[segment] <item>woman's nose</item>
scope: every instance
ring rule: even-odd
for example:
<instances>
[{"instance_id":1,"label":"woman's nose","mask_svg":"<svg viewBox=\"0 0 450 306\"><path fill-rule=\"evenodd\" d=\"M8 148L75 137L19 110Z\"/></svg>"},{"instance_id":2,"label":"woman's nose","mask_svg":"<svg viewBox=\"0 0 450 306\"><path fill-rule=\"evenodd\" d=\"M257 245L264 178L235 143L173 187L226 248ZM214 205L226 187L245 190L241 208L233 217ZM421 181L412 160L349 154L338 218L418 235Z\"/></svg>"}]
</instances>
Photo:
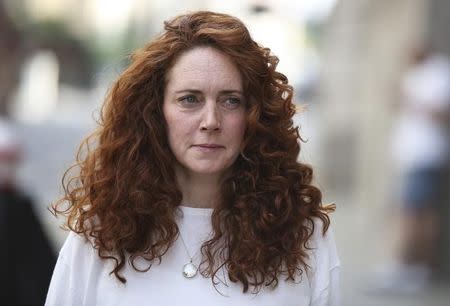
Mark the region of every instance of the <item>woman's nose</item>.
<instances>
[{"instance_id":1,"label":"woman's nose","mask_svg":"<svg viewBox=\"0 0 450 306\"><path fill-rule=\"evenodd\" d=\"M203 114L202 121L200 126L201 130L206 131L215 131L220 130L221 126L221 122L220 115L217 109L217 106L215 102L211 103L206 103L205 106Z\"/></svg>"}]
</instances>

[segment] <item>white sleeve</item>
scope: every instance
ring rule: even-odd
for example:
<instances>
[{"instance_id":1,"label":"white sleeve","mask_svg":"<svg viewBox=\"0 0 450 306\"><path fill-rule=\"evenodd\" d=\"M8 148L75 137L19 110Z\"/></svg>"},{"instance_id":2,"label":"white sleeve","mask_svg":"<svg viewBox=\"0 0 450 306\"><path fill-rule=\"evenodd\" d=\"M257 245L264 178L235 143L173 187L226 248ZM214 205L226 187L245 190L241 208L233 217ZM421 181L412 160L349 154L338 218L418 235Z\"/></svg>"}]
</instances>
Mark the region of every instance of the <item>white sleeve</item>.
<instances>
[{"instance_id":1,"label":"white sleeve","mask_svg":"<svg viewBox=\"0 0 450 306\"><path fill-rule=\"evenodd\" d=\"M313 266L312 267L311 284L312 296L310 306L340 306L340 285L339 281L340 275L340 261L337 253L333 229L330 227L324 237L322 234L322 228L321 221L315 222L314 247L312 261Z\"/></svg>"},{"instance_id":2,"label":"white sleeve","mask_svg":"<svg viewBox=\"0 0 450 306\"><path fill-rule=\"evenodd\" d=\"M83 305L84 287L83 281L84 277L84 263L86 259L86 255L89 253L87 247L89 244L84 241L84 238L72 232L70 232L60 252L52 277L46 299L45 306L58 306L62 305L67 306L76 306Z\"/></svg>"},{"instance_id":3,"label":"white sleeve","mask_svg":"<svg viewBox=\"0 0 450 306\"><path fill-rule=\"evenodd\" d=\"M340 292L340 287L339 276L340 268L341 267L337 266L330 271L330 281L328 287L322 290L318 296L313 300L311 306L339 306L341 301Z\"/></svg>"}]
</instances>

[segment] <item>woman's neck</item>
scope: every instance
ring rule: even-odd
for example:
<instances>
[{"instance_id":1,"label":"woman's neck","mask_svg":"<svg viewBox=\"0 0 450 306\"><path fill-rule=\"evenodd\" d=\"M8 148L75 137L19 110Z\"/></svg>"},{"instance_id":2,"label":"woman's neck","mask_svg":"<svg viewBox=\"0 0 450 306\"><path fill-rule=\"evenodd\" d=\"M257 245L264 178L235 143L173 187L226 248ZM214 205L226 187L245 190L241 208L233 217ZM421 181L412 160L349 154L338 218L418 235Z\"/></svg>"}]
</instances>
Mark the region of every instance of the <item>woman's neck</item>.
<instances>
[{"instance_id":1,"label":"woman's neck","mask_svg":"<svg viewBox=\"0 0 450 306\"><path fill-rule=\"evenodd\" d=\"M178 185L183 196L182 205L191 207L202 208L214 208L217 204L219 198L220 192L220 183L221 181L219 176L211 175L189 175L181 171L177 171L176 174Z\"/></svg>"}]
</instances>

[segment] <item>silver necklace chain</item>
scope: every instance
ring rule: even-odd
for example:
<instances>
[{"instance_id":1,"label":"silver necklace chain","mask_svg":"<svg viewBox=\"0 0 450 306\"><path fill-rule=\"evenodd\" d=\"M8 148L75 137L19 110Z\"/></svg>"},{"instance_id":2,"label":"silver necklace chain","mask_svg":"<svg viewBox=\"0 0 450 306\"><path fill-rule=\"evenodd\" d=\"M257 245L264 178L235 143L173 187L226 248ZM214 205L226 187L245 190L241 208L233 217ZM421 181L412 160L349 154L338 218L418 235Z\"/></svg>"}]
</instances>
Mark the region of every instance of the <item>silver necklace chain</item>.
<instances>
[{"instance_id":1,"label":"silver necklace chain","mask_svg":"<svg viewBox=\"0 0 450 306\"><path fill-rule=\"evenodd\" d=\"M179 231L179 234L184 247L187 254L190 260L189 263L184 264L183 269L183 276L187 278L192 278L196 276L199 268L198 266L194 265L193 260L193 258L190 254L186 244L182 236L181 231ZM193 255L196 256L198 252L198 251Z\"/></svg>"},{"instance_id":2,"label":"silver necklace chain","mask_svg":"<svg viewBox=\"0 0 450 306\"><path fill-rule=\"evenodd\" d=\"M188 248L182 236L181 231L179 231L180 237L183 245L187 254L190 259L191 263L193 261L193 257L195 257L197 255L198 251L193 255L195 256L191 256L189 252Z\"/></svg>"}]
</instances>

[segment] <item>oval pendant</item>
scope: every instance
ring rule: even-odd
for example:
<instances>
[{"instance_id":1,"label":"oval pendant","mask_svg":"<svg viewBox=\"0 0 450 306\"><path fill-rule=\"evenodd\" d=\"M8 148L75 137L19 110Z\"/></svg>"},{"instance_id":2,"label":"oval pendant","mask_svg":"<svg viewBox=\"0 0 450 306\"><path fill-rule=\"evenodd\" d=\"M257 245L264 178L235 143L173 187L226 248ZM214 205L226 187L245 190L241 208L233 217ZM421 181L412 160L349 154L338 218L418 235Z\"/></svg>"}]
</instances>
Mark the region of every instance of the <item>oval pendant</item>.
<instances>
[{"instance_id":1,"label":"oval pendant","mask_svg":"<svg viewBox=\"0 0 450 306\"><path fill-rule=\"evenodd\" d=\"M187 278L192 278L197 274L197 270L198 270L196 266L195 265L191 263L188 263L183 266L183 276Z\"/></svg>"}]
</instances>

